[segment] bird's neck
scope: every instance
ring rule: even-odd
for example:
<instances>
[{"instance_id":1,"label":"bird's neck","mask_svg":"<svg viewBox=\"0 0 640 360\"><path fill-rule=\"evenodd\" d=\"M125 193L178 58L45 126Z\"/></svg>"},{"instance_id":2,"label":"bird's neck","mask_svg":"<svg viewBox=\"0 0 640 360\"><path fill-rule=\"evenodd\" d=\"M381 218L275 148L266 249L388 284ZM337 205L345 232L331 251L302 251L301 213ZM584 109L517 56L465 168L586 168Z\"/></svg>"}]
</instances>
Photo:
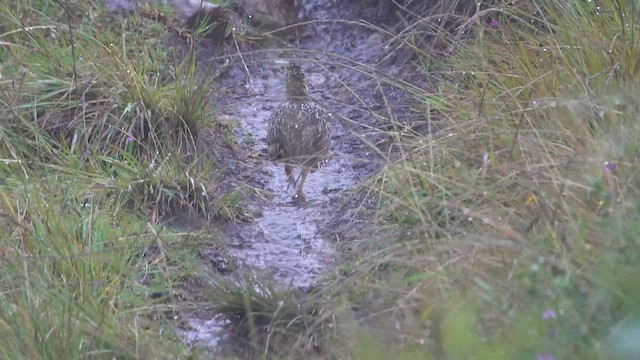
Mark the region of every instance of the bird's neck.
<instances>
[{"instance_id":1,"label":"bird's neck","mask_svg":"<svg viewBox=\"0 0 640 360\"><path fill-rule=\"evenodd\" d=\"M287 99L292 100L304 100L308 99L308 90L307 85L303 82L294 81L296 82L289 82L286 87L286 93Z\"/></svg>"}]
</instances>

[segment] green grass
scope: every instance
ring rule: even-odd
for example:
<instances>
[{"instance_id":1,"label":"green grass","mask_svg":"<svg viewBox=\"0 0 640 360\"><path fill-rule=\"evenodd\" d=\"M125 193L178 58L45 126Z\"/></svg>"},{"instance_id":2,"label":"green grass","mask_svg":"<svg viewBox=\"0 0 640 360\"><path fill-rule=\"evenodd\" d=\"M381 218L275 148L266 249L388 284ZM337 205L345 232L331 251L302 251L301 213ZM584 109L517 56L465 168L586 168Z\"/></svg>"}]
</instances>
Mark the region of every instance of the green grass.
<instances>
[{"instance_id":1,"label":"green grass","mask_svg":"<svg viewBox=\"0 0 640 360\"><path fill-rule=\"evenodd\" d=\"M390 234L381 249L361 254L364 261L346 283L368 283L369 293L353 291L353 300L376 308L373 328L388 329L376 339L410 356L417 346L419 355L440 358L535 358L537 354L552 354L557 359L626 358L614 340L618 327L632 333L640 306L638 295L629 283L638 269L640 214L638 146L640 127L636 120L637 102L638 7L623 1L599 1L600 9L578 2L534 1L524 7L487 7L462 21L468 31L446 34L440 29L417 25L412 34L426 31L448 40L448 56L435 59L412 43L415 37L397 38L414 46L426 63L434 62L442 80L437 94L423 93L424 101L440 97L453 106L425 119L437 123L440 130L433 138L408 131L394 159L372 183ZM557 318L542 321L544 309L552 309Z\"/></svg>"},{"instance_id":2,"label":"green grass","mask_svg":"<svg viewBox=\"0 0 640 360\"><path fill-rule=\"evenodd\" d=\"M440 129L434 134L412 130L402 122L392 122L388 135L396 142L387 165L362 186L377 208L375 233L384 235L349 247L337 271L309 294L301 294L245 272L233 281L204 273L197 253L217 236L170 232L158 224L176 212L190 209L206 217L233 221L240 218L240 192L223 194L220 164L202 145L201 129L214 128L227 147L235 145L230 125L218 123L205 91L217 84L200 80L193 53L179 54L164 46L164 25L138 16L111 18L92 2L72 3L67 10L56 2L45 0L0 5L0 286L0 354L7 359L128 358L195 358L207 356L182 343L175 318L195 308L225 314L249 345L242 354L265 358L537 359L627 359L636 356L640 294L635 284L640 272L640 125L637 120L639 68L638 4L620 0L594 2L537 0L514 5L492 2L443 1L421 11L429 21L407 20L406 29L391 41L414 50L419 68L440 80L434 92L391 79L380 79L405 89L421 107L426 123Z\"/></svg>"},{"instance_id":3,"label":"green grass","mask_svg":"<svg viewBox=\"0 0 640 360\"><path fill-rule=\"evenodd\" d=\"M189 348L178 335L176 318L198 301L194 293L203 267L197 254L201 247L212 242L197 234L168 232L160 223L182 211L194 211L206 218L236 218L238 195L219 192L217 160L204 151L198 131L217 123L206 94L211 84L196 75L194 54L172 52L164 45L164 25L135 16L125 20L105 14L93 3L70 3L67 10L55 2L41 1L0 5L1 30L0 137L0 215L2 223L0 249L2 296L0 304L1 355L7 359L119 358L172 359L197 357L199 352Z\"/></svg>"},{"instance_id":4,"label":"green grass","mask_svg":"<svg viewBox=\"0 0 640 360\"><path fill-rule=\"evenodd\" d=\"M165 354L175 354L176 358L185 357L189 352L176 340L175 327L170 321L177 310L177 299L171 292L179 289L183 282L176 276L193 271L191 267L196 260L192 253L189 262L176 263L172 257L185 245L183 237L155 231L143 222L132 218L127 212L113 213L107 204L102 204L91 195L84 204L67 195L58 193L61 182L71 184L75 179L59 177L24 186L21 192L10 193L8 187L2 190L3 204L3 257L2 278L3 298L0 308L0 329L5 340L0 348L4 358L18 359L23 358L163 358Z\"/></svg>"}]
</instances>

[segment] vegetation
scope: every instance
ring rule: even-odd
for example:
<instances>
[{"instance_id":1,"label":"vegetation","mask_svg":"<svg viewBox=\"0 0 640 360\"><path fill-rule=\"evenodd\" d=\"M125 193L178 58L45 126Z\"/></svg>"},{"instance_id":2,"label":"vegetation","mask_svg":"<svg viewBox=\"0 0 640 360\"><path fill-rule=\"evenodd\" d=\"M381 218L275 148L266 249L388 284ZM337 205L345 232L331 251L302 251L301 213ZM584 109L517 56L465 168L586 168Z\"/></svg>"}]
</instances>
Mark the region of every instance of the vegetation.
<instances>
[{"instance_id":1,"label":"vegetation","mask_svg":"<svg viewBox=\"0 0 640 360\"><path fill-rule=\"evenodd\" d=\"M208 82L196 81L195 58L190 54L169 53L163 42L164 26L143 17L113 18L89 2L59 3L44 0L0 5L0 64L0 159L0 211L2 238L0 243L2 290L0 309L1 357L6 359L85 358L183 358L192 353L178 338L174 317L194 299L185 298L184 286L201 270L196 253L204 243L196 235L168 232L158 224L177 211L192 211L209 218L234 217L233 195L219 192L218 174L211 163L212 156L202 149L197 135L202 127L217 127L207 97Z\"/></svg>"},{"instance_id":2,"label":"vegetation","mask_svg":"<svg viewBox=\"0 0 640 360\"><path fill-rule=\"evenodd\" d=\"M435 94L423 93L427 121L441 129L432 137L395 124L403 134L397 157L373 183L379 197L384 218L394 234L380 249L362 257L368 260L357 268L354 282L375 284L362 301L380 308L370 319L373 329L387 329L365 348L362 358L386 358L399 352L410 358L539 359L597 359L628 358L639 351L637 345L632 345L640 303L633 279L638 270L640 192L637 109L638 4L616 0L593 2L567 1L535 1L522 5L497 4L475 9L470 17L457 20L456 32L437 35L446 41L447 56L433 60L414 34L442 30L418 24L403 39L421 55L425 70L444 78ZM456 11L465 11L464 3L459 3Z\"/></svg>"},{"instance_id":3,"label":"vegetation","mask_svg":"<svg viewBox=\"0 0 640 360\"><path fill-rule=\"evenodd\" d=\"M234 356L253 354L262 358L319 357L370 359L629 359L640 353L636 339L640 328L640 294L636 282L640 271L640 125L636 118L639 107L640 3L622 0L505 2L435 1L428 9L412 8L423 20L410 20L391 43L412 49L425 78L438 78L435 91L380 75L377 79L408 90L424 110L419 124L392 121L388 136L395 141L389 164L370 178L362 195L376 202L376 224L385 236L350 245L343 264L310 294L301 294L244 273L233 281L217 274L205 274L198 252L215 241L217 236L169 231L160 224L174 213L189 210L208 219L231 221L238 218L238 194L223 191L222 160L203 145L203 129L216 129L215 137L229 132L215 117L206 91L216 84L197 75L194 53L170 50L163 43L166 24L140 16L113 18L92 2L32 0L0 4L0 303L0 354L7 359L127 358L158 359L197 358L211 356L184 343L176 318L188 310L205 309L227 315L250 345Z\"/></svg>"}]
</instances>

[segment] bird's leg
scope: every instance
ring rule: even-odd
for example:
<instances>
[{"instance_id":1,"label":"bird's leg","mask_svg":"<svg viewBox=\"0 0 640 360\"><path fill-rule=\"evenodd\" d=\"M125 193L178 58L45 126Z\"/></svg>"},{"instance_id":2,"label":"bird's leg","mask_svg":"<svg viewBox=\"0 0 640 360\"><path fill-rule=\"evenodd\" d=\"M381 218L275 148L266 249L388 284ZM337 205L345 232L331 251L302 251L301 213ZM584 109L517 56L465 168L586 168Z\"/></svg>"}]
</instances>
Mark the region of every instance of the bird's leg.
<instances>
[{"instance_id":1,"label":"bird's leg","mask_svg":"<svg viewBox=\"0 0 640 360\"><path fill-rule=\"evenodd\" d=\"M290 165L286 164L284 167L285 171L285 175L286 173L288 180L288 182L287 191L291 185L295 187L296 181L293 175L293 167Z\"/></svg>"},{"instance_id":2,"label":"bird's leg","mask_svg":"<svg viewBox=\"0 0 640 360\"><path fill-rule=\"evenodd\" d=\"M305 196L304 195L303 189L304 183L309 172L309 168L303 167L301 174L300 183L294 197L294 200L304 200Z\"/></svg>"}]
</instances>

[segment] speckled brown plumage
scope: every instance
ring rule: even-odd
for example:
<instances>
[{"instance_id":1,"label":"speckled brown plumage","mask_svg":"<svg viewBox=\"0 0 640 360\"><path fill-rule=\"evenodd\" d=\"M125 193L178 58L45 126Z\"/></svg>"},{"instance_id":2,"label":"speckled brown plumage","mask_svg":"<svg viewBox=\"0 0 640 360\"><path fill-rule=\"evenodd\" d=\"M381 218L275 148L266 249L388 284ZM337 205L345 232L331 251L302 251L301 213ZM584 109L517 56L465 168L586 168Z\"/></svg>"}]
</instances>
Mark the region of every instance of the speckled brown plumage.
<instances>
[{"instance_id":1,"label":"speckled brown plumage","mask_svg":"<svg viewBox=\"0 0 640 360\"><path fill-rule=\"evenodd\" d=\"M330 115L308 96L308 90L305 77L300 67L296 65L290 65L286 77L286 91L287 99L274 110L268 122L268 132L267 136L268 154L270 160L284 163L285 172L291 185L295 186L296 181L293 175L293 167L301 167L300 181L294 199L304 199L303 185L309 172L313 172L329 159L330 147L330 134L329 123Z\"/></svg>"}]
</instances>

